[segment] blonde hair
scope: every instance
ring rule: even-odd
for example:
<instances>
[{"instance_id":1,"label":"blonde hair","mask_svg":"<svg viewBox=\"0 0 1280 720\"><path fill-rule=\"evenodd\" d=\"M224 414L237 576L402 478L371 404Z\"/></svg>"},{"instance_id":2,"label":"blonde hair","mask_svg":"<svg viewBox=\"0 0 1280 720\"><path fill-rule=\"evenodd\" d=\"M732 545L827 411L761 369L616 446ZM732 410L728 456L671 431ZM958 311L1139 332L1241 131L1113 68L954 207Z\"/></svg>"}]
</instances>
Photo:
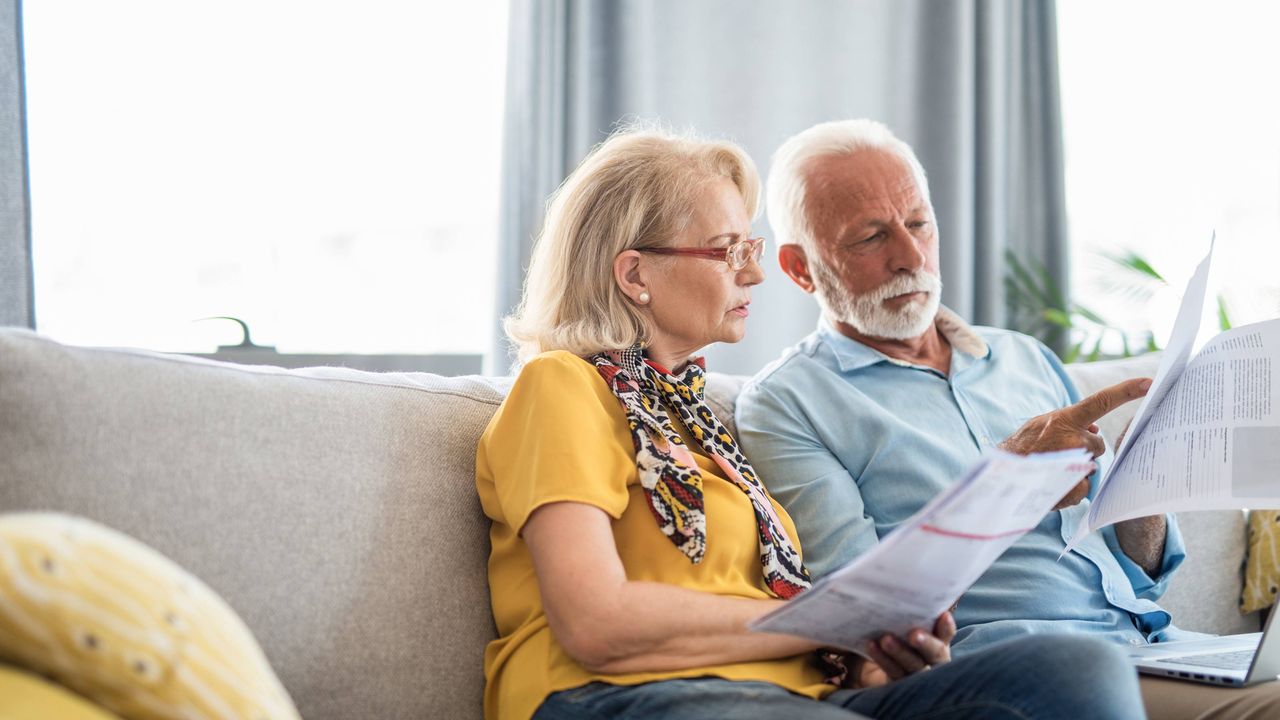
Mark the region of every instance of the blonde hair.
<instances>
[{"instance_id":1,"label":"blonde hair","mask_svg":"<svg viewBox=\"0 0 1280 720\"><path fill-rule=\"evenodd\" d=\"M617 285L613 269L616 256L627 250L668 245L684 228L690 219L702 184L720 177L731 180L740 192L750 217L756 216L761 184L753 162L740 147L728 141L710 141L659 129L623 129L593 149L551 197L542 229L534 247L520 305L503 323L521 364L543 351L564 350L583 357L605 350L623 349L650 340L650 327L645 317Z\"/></svg>"},{"instance_id":2,"label":"blonde hair","mask_svg":"<svg viewBox=\"0 0 1280 720\"><path fill-rule=\"evenodd\" d=\"M814 246L813 230L806 206L810 169L815 161L828 157L851 154L864 149L878 149L897 155L911 168L925 201L929 201L928 181L923 167L908 144L898 138L884 124L868 119L852 119L817 124L789 138L778 148L773 157L767 183L769 221L778 245L798 244L810 251Z\"/></svg>"}]
</instances>

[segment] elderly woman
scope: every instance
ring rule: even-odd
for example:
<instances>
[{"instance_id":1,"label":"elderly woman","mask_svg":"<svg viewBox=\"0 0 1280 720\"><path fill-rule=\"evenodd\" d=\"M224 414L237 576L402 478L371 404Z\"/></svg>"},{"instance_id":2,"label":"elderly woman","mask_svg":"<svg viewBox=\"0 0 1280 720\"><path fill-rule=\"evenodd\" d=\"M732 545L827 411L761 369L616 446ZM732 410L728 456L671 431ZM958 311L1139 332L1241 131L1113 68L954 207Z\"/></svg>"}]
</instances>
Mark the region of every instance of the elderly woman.
<instances>
[{"instance_id":1,"label":"elderly woman","mask_svg":"<svg viewBox=\"0 0 1280 720\"><path fill-rule=\"evenodd\" d=\"M499 636L486 650L486 718L626 718L1079 717L1143 717L1134 673L1114 649L1086 640L1018 641L948 664L953 621L945 614L931 631L880 639L869 648L873 660L836 656L799 637L750 632L745 625L809 586L795 527L782 508L771 499L735 442L704 400L704 367L692 354L711 342L736 342L744 336L752 287L763 281L763 239L750 236L760 183L750 159L732 143L707 142L655 132L618 133L596 149L555 194L527 278L523 303L506 327L524 363L513 388L482 437L477 453L477 483L484 510L492 521L489 581Z\"/></svg>"}]
</instances>

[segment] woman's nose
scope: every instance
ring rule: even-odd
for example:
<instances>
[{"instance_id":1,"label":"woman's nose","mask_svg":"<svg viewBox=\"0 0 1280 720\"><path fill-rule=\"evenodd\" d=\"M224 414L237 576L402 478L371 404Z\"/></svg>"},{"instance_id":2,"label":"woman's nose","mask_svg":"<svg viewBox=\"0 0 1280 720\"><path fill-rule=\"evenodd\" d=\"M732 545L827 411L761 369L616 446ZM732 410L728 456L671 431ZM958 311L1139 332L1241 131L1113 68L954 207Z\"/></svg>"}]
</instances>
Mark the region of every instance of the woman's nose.
<instances>
[{"instance_id":1,"label":"woman's nose","mask_svg":"<svg viewBox=\"0 0 1280 720\"><path fill-rule=\"evenodd\" d=\"M745 267L738 274L738 284L745 286L751 286L759 284L765 280L765 272L760 259L752 256Z\"/></svg>"}]
</instances>

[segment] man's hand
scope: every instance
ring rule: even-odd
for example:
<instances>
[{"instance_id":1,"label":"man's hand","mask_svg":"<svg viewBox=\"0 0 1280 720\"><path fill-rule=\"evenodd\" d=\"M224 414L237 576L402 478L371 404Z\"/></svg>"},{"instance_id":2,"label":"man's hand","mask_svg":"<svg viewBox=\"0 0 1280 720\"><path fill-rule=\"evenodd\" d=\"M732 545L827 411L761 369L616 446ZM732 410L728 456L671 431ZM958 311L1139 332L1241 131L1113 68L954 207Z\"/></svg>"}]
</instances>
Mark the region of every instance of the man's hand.
<instances>
[{"instance_id":1,"label":"man's hand","mask_svg":"<svg viewBox=\"0 0 1280 720\"><path fill-rule=\"evenodd\" d=\"M887 634L869 643L868 650L872 660L862 659L851 674L854 688L876 687L950 661L950 643L956 633L955 621L950 612L944 612L936 621L932 634L918 628L908 631L906 640Z\"/></svg>"},{"instance_id":2,"label":"man's hand","mask_svg":"<svg viewBox=\"0 0 1280 720\"><path fill-rule=\"evenodd\" d=\"M1127 402L1143 397L1149 389L1152 381L1147 378L1136 378L1110 386L1070 406L1032 418L999 446L1004 450L1022 455L1076 448L1086 448L1095 459L1105 452L1105 442L1098 432L1096 421ZM1089 488L1088 475L1068 492L1054 509L1058 509L1077 504L1087 496Z\"/></svg>"}]
</instances>

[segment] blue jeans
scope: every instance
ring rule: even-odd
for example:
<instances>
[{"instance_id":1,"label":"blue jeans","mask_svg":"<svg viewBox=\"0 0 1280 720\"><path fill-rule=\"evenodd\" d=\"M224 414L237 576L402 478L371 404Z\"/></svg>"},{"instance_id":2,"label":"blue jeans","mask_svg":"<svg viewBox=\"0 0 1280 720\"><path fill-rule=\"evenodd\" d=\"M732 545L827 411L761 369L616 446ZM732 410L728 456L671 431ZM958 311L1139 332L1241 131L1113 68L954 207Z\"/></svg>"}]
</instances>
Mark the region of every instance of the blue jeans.
<instances>
[{"instance_id":1,"label":"blue jeans","mask_svg":"<svg viewBox=\"0 0 1280 720\"><path fill-rule=\"evenodd\" d=\"M752 720L774 718L825 720L852 720L859 717L928 720L992 719L1128 720L1145 718L1136 673L1121 650L1099 640L1075 636L1038 635L1011 639L974 654L877 688L837 691L822 701L801 697L771 683L732 681L715 678L691 678L622 686L596 682L550 695L536 713L533 720L581 720L598 718L688 720Z\"/></svg>"}]
</instances>

